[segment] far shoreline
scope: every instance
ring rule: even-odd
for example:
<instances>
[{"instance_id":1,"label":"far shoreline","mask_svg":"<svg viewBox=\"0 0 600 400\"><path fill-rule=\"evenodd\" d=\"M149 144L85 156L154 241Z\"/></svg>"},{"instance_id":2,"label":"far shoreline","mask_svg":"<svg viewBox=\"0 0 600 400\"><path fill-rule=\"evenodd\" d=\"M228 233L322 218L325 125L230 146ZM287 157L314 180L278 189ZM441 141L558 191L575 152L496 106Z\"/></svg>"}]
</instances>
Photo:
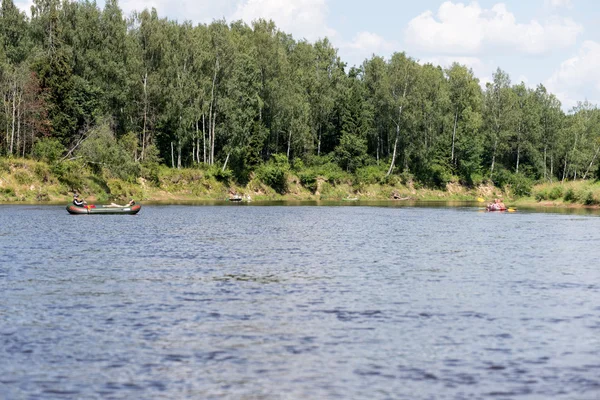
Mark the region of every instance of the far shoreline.
<instances>
[{"instance_id":1,"label":"far shoreline","mask_svg":"<svg viewBox=\"0 0 600 400\"><path fill-rule=\"evenodd\" d=\"M143 205L170 206L178 205L189 206L301 206L385 206L437 208L444 207L485 208L488 202L481 202L476 199L460 198L419 199L419 198L401 200L374 198L361 198L354 200L350 200L342 198L328 199L299 199L283 196L277 199L267 198L261 198L249 201L231 201L227 199L205 198L191 198L187 196L171 196L167 199L161 196L157 198L148 198L136 201ZM600 211L600 205L589 205L574 203L568 203L556 201L539 201L529 198L518 199L505 201L511 208L531 210L577 210ZM58 200L47 201L0 201L0 205L51 206L65 206L71 203L70 199ZM87 198L89 203L103 204L103 202L91 196Z\"/></svg>"}]
</instances>

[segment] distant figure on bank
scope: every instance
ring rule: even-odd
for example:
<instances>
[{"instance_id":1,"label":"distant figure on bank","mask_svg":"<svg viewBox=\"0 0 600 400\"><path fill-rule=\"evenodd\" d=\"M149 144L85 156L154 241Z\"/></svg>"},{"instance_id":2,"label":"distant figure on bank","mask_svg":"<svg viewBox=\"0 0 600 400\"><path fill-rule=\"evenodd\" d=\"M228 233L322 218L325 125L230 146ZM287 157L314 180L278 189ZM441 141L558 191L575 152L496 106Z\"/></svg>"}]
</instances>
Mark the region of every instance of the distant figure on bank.
<instances>
[{"instance_id":1,"label":"distant figure on bank","mask_svg":"<svg viewBox=\"0 0 600 400\"><path fill-rule=\"evenodd\" d=\"M73 197L73 204L78 207L85 207L87 204L87 202L80 197L78 193L75 193Z\"/></svg>"}]
</instances>

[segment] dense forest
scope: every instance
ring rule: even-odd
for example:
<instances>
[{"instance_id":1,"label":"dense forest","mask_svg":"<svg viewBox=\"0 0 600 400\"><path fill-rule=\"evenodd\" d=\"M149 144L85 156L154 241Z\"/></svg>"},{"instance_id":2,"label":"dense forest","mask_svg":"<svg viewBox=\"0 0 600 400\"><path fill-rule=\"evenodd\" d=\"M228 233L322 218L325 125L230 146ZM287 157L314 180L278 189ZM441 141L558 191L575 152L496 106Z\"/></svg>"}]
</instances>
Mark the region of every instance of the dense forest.
<instances>
[{"instance_id":1,"label":"dense forest","mask_svg":"<svg viewBox=\"0 0 600 400\"><path fill-rule=\"evenodd\" d=\"M470 68L456 63L446 69L430 64L422 64L401 51L387 59L376 55L354 68L345 64L327 38L311 43L280 31L272 21L258 20L253 23L217 21L198 25L161 18L154 9L124 16L116 0L107 0L103 10L91 1L33 0L30 17L15 6L12 0L2 0L0 19L0 87L4 104L0 112L0 156L43 159L51 163L80 162L99 170L106 168L125 178L147 173L145 166L162 164L172 168L213 168L242 183L260 169L284 164L299 169L325 165L358 176L369 171L380 179L409 179L431 187L443 187L450 181L472 186L486 181L499 184L597 178L600 174L600 112L596 106L583 101L566 114L557 98L540 85L534 89L522 83L513 84L507 73L498 69L484 89Z\"/></svg>"}]
</instances>

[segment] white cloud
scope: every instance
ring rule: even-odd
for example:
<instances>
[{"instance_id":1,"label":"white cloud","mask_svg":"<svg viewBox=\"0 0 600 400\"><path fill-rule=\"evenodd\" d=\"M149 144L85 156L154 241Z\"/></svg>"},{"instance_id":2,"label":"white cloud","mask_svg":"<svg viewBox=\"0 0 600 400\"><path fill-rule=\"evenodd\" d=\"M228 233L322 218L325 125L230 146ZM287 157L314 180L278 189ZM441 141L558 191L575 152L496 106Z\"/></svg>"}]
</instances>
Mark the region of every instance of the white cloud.
<instances>
[{"instance_id":1,"label":"white cloud","mask_svg":"<svg viewBox=\"0 0 600 400\"><path fill-rule=\"evenodd\" d=\"M363 31L356 34L352 41L348 42L342 42L340 46L340 52L342 60L348 63L348 65L361 65L364 60L370 58L373 54L380 55L387 55L392 53L395 49L399 47L397 44L386 40L380 35L370 32Z\"/></svg>"},{"instance_id":2,"label":"white cloud","mask_svg":"<svg viewBox=\"0 0 600 400\"><path fill-rule=\"evenodd\" d=\"M461 65L463 65L473 70L474 76L478 78L481 87L485 88L486 83L492 82L492 73L494 69L492 65L483 61L482 59L475 57L440 56L436 57L429 57L418 61L421 65L428 63L445 68L449 67L455 62Z\"/></svg>"},{"instance_id":3,"label":"white cloud","mask_svg":"<svg viewBox=\"0 0 600 400\"><path fill-rule=\"evenodd\" d=\"M449 54L478 54L489 48L503 48L527 54L539 54L574 45L578 36L583 30L582 26L567 18L555 17L543 23L533 20L525 24L517 22L514 14L509 12L505 4L499 3L488 9L482 9L476 1L468 5L446 1L440 7L437 13L437 19L431 11L426 11L409 22L405 35L406 43L420 50Z\"/></svg>"},{"instance_id":4,"label":"white cloud","mask_svg":"<svg viewBox=\"0 0 600 400\"><path fill-rule=\"evenodd\" d=\"M31 7L33 4L33 0L17 0L13 2L17 7L23 11L25 11L27 15L31 16Z\"/></svg>"},{"instance_id":5,"label":"white cloud","mask_svg":"<svg viewBox=\"0 0 600 400\"><path fill-rule=\"evenodd\" d=\"M132 11L141 11L147 8L148 9L156 8L160 17L168 16L171 18L183 21L189 20L195 23L208 23L216 19L222 18L226 17L233 12L235 5L235 0L222 0L218 1L198 0L180 0L176 1L164 0L122 0L118 3L125 15L129 15ZM98 3L99 7L103 7L104 1L100 0Z\"/></svg>"},{"instance_id":6,"label":"white cloud","mask_svg":"<svg viewBox=\"0 0 600 400\"><path fill-rule=\"evenodd\" d=\"M546 5L552 8L562 8L560 7L571 8L572 6L572 0L546 0Z\"/></svg>"},{"instance_id":7,"label":"white cloud","mask_svg":"<svg viewBox=\"0 0 600 400\"><path fill-rule=\"evenodd\" d=\"M588 100L597 104L600 100L600 76L598 72L600 69L600 43L592 41L585 41L581 46L577 54L573 57L564 61L548 80L544 83L548 90L556 95L561 101L566 108L570 108L580 101Z\"/></svg>"},{"instance_id":8,"label":"white cloud","mask_svg":"<svg viewBox=\"0 0 600 400\"><path fill-rule=\"evenodd\" d=\"M285 1L277 0L242 0L238 5L232 17L233 20L241 19L249 23L259 18L268 19L272 19L282 31L293 34L296 39L306 38L307 40L312 41L325 37L332 38L337 35L336 31L328 27L326 21L328 10L325 0L289 0Z\"/></svg>"}]
</instances>

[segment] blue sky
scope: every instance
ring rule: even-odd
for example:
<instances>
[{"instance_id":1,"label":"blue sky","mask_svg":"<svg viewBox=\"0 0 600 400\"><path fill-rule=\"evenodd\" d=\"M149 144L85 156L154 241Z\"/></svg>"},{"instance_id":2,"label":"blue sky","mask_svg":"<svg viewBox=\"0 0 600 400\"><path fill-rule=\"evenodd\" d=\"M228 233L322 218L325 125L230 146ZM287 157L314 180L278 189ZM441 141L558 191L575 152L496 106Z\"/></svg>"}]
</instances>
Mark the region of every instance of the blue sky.
<instances>
[{"instance_id":1,"label":"blue sky","mask_svg":"<svg viewBox=\"0 0 600 400\"><path fill-rule=\"evenodd\" d=\"M533 87L541 82L562 101L565 110L586 99L600 105L600 9L593 0L507 0L503 1L483 0L476 1L440 0L372 0L368 1L338 0L120 0L120 6L127 12L155 7L161 15L174 19L205 23L222 17L228 20L242 19L248 22L260 17L274 20L282 30L293 34L296 39L305 38L312 41L325 36L329 37L343 59L351 65L358 64L373 54L388 56L397 51L403 51L423 63L428 62L444 66L456 61L472 68L483 84L491 79L493 72L499 67L508 72L513 83L523 82ZM26 9L32 0L15 0L21 6ZM105 0L98 0L99 7Z\"/></svg>"}]
</instances>

